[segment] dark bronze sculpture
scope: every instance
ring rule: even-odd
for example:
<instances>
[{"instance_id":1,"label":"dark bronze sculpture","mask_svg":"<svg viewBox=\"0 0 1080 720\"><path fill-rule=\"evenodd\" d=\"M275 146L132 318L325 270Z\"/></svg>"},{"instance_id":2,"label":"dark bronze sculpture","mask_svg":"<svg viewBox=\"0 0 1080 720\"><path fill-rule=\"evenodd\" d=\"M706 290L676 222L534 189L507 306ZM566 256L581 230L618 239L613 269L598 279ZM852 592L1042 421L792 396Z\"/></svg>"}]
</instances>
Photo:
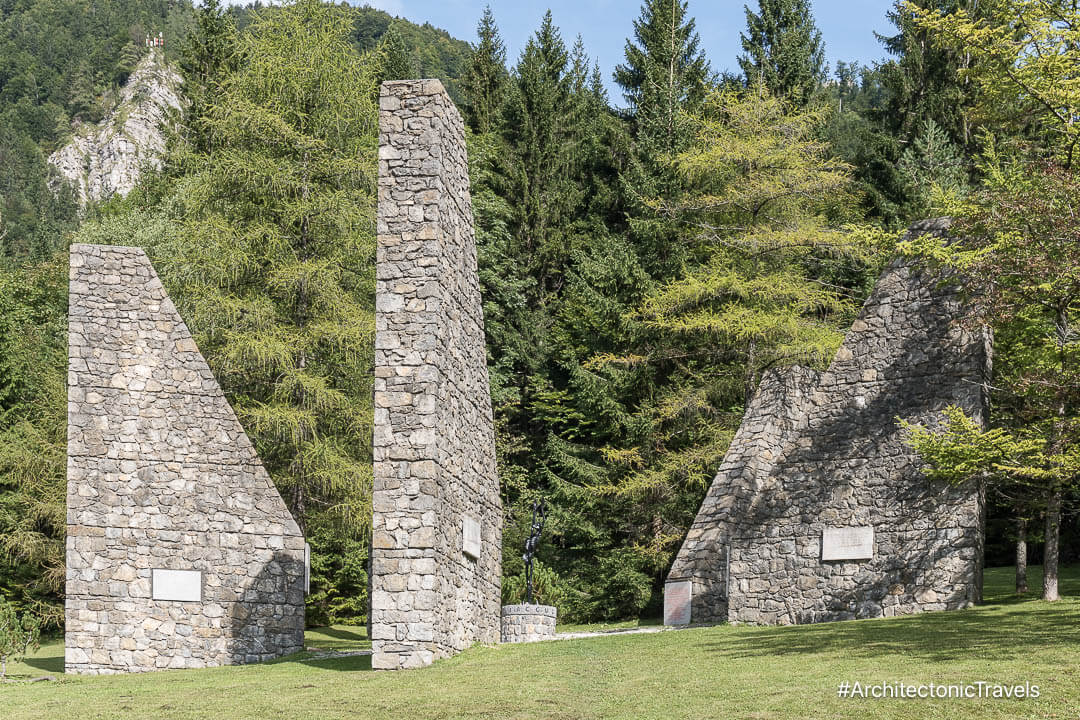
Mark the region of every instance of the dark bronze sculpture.
<instances>
[{"instance_id":1,"label":"dark bronze sculpture","mask_svg":"<svg viewBox=\"0 0 1080 720\"><path fill-rule=\"evenodd\" d=\"M533 501L532 509L531 533L525 544L525 552L523 556L526 574L526 589L525 604L533 604L533 561L547 515L547 508L544 500Z\"/></svg>"}]
</instances>

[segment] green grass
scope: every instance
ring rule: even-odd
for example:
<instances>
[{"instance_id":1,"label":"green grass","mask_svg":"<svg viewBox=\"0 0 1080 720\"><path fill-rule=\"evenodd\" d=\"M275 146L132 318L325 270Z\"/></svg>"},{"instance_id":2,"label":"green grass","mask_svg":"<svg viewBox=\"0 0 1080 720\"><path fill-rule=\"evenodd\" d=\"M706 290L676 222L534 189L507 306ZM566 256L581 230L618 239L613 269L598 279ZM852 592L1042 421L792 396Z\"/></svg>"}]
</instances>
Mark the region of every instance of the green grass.
<instances>
[{"instance_id":1,"label":"green grass","mask_svg":"<svg viewBox=\"0 0 1080 720\"><path fill-rule=\"evenodd\" d=\"M796 627L714 627L653 634L621 635L524 645L475 648L425 669L398 673L372 673L368 657L314 659L307 653L261 665L117 676L60 678L60 682L0 685L0 718L33 720L112 718L272 719L537 718L557 720L584 718L746 718L764 720L771 718L1076 718L1080 713L1080 567L1063 573L1063 600L1054 604L1011 594L1011 568L988 571L985 604L972 610ZM952 699L899 700L838 699L835 687L843 680L864 682L957 683L979 681L1038 684L1043 695L1037 700ZM362 629L335 627L309 632L308 645L342 650L366 647ZM61 671L62 644L55 640L13 671L23 677ZM1038 568L1031 576L1031 588L1039 588Z\"/></svg>"}]
</instances>

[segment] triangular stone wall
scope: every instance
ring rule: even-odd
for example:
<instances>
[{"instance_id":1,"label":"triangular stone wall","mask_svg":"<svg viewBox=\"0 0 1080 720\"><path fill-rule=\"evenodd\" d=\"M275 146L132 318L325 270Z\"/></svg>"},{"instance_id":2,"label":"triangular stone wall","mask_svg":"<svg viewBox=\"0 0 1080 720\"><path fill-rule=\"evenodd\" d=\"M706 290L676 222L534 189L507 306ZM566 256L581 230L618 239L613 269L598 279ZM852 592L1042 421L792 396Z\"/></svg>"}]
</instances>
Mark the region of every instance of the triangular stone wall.
<instances>
[{"instance_id":1,"label":"triangular stone wall","mask_svg":"<svg viewBox=\"0 0 1080 720\"><path fill-rule=\"evenodd\" d=\"M789 624L960 608L981 598L983 534L983 491L974 483L957 488L925 478L916 453L907 446L896 418L934 426L946 405L955 404L984 419L990 355L987 334L960 326L962 308L956 286L901 260L886 268L826 373L793 367L764 377L668 576L665 592L665 623L730 621L759 624ZM913 227L912 232L945 232L943 222L927 222Z\"/></svg>"},{"instance_id":2,"label":"triangular stone wall","mask_svg":"<svg viewBox=\"0 0 1080 720\"><path fill-rule=\"evenodd\" d=\"M306 543L142 249L74 244L70 252L66 634L66 672L93 674L211 666L264 660L303 649Z\"/></svg>"}]
</instances>

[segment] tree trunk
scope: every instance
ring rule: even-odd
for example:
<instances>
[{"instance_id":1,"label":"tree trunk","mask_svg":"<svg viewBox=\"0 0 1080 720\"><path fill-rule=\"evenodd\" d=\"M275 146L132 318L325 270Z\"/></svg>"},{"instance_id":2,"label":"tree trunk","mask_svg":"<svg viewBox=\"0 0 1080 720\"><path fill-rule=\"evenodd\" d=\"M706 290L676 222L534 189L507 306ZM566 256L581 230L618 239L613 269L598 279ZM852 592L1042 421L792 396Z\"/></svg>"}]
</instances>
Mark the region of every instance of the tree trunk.
<instances>
[{"instance_id":1,"label":"tree trunk","mask_svg":"<svg viewBox=\"0 0 1080 720\"><path fill-rule=\"evenodd\" d=\"M1017 520L1017 534L1015 564L1015 590L1017 594L1023 594L1028 591L1027 574L1027 544L1028 518L1022 517Z\"/></svg>"},{"instance_id":2,"label":"tree trunk","mask_svg":"<svg viewBox=\"0 0 1080 720\"><path fill-rule=\"evenodd\" d=\"M1053 602L1059 600L1058 584L1059 538L1062 498L1063 493L1060 487L1053 487L1049 494L1046 512L1044 557L1043 564L1043 600Z\"/></svg>"}]
</instances>

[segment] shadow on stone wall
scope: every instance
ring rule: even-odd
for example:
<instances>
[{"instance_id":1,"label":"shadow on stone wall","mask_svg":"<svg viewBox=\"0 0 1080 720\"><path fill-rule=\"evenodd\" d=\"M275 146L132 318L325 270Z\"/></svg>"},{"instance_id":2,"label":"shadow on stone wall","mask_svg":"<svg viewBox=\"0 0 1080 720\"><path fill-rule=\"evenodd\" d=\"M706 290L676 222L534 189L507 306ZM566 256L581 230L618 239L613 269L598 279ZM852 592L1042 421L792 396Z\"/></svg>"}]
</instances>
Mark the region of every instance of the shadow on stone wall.
<instances>
[{"instance_id":1,"label":"shadow on stone wall","mask_svg":"<svg viewBox=\"0 0 1080 720\"><path fill-rule=\"evenodd\" d=\"M269 661L304 650L304 581L305 569L302 555L279 549L236 593L235 601L231 605L226 633L226 650L231 664L239 664Z\"/></svg>"}]
</instances>

